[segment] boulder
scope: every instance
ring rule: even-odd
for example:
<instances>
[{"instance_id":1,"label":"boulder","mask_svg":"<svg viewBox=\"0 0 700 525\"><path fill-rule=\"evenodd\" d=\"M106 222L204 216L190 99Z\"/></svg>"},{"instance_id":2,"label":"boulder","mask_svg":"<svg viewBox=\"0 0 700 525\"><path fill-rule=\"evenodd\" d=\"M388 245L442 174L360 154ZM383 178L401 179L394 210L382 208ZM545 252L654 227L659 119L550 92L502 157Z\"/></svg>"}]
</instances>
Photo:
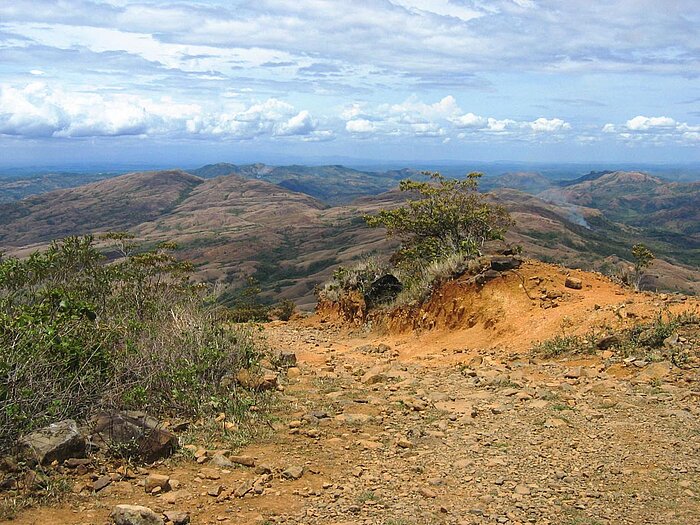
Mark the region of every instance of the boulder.
<instances>
[{"instance_id":1,"label":"boulder","mask_svg":"<svg viewBox=\"0 0 700 525\"><path fill-rule=\"evenodd\" d=\"M403 284L393 275L387 274L380 277L373 282L364 297L365 303L369 307L379 304L386 303L393 301L403 289Z\"/></svg>"},{"instance_id":2,"label":"boulder","mask_svg":"<svg viewBox=\"0 0 700 525\"><path fill-rule=\"evenodd\" d=\"M163 525L164 522L162 518L152 510L144 506L130 505L116 505L109 516L115 525Z\"/></svg>"},{"instance_id":3,"label":"boulder","mask_svg":"<svg viewBox=\"0 0 700 525\"><path fill-rule=\"evenodd\" d=\"M582 280L574 277L568 276L565 281L565 287L578 290L582 289L583 285Z\"/></svg>"},{"instance_id":4,"label":"boulder","mask_svg":"<svg viewBox=\"0 0 700 525\"><path fill-rule=\"evenodd\" d=\"M178 436L163 428L158 420L142 412L132 411L123 411L125 412L105 413L98 415L93 423L92 442L97 446L116 450L125 449L146 461L150 462L170 456L179 446Z\"/></svg>"},{"instance_id":5,"label":"boulder","mask_svg":"<svg viewBox=\"0 0 700 525\"><path fill-rule=\"evenodd\" d=\"M491 269L499 272L517 269L521 266L522 262L521 258L510 256L503 256L499 257L493 257L490 262Z\"/></svg>"},{"instance_id":6,"label":"boulder","mask_svg":"<svg viewBox=\"0 0 700 525\"><path fill-rule=\"evenodd\" d=\"M19 440L19 446L21 450L21 455L34 460L41 464L46 464L56 461L63 461L70 458L84 457L86 449L86 441L74 420L68 419L50 425L25 436Z\"/></svg>"}]
</instances>

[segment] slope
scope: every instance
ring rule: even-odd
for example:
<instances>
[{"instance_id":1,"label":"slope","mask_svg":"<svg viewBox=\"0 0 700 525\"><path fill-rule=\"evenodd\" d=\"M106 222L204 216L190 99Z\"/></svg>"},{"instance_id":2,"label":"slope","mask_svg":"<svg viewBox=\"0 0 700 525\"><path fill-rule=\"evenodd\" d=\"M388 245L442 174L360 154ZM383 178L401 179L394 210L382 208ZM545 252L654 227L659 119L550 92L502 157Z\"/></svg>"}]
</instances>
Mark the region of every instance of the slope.
<instances>
[{"instance_id":1,"label":"slope","mask_svg":"<svg viewBox=\"0 0 700 525\"><path fill-rule=\"evenodd\" d=\"M146 221L161 217L186 198L193 189L201 183L202 179L179 170L133 173L69 189L59 190L5 204L0 209L0 243L7 247L16 247L43 242L70 235L89 233L108 230L126 230Z\"/></svg>"}]
</instances>

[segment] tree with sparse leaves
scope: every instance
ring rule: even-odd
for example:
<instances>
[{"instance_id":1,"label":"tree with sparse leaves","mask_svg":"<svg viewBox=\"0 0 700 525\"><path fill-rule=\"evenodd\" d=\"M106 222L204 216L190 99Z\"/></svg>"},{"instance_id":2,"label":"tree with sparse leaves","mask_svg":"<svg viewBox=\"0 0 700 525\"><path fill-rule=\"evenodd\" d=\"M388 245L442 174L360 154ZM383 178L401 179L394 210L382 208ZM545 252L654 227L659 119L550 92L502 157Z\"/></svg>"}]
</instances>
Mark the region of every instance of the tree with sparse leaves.
<instances>
[{"instance_id":1,"label":"tree with sparse leaves","mask_svg":"<svg viewBox=\"0 0 700 525\"><path fill-rule=\"evenodd\" d=\"M363 217L370 227L386 227L388 236L398 238L402 244L395 256L396 262L415 261L426 263L435 261L459 252L469 257L478 256L487 241L501 239L513 222L505 208L489 201L485 194L478 192L478 182L482 174L475 172L469 174L463 179L449 179L437 172L424 172L431 180L423 182L402 180L398 189L403 192L409 192L417 197L408 200L405 205L395 209L381 211L377 214Z\"/></svg>"},{"instance_id":2,"label":"tree with sparse leaves","mask_svg":"<svg viewBox=\"0 0 700 525\"><path fill-rule=\"evenodd\" d=\"M635 261L634 271L635 273L635 278L634 283L635 289L640 290L641 281L644 275L645 270L650 266L655 256L651 250L642 243L637 243L632 248L632 255Z\"/></svg>"}]
</instances>

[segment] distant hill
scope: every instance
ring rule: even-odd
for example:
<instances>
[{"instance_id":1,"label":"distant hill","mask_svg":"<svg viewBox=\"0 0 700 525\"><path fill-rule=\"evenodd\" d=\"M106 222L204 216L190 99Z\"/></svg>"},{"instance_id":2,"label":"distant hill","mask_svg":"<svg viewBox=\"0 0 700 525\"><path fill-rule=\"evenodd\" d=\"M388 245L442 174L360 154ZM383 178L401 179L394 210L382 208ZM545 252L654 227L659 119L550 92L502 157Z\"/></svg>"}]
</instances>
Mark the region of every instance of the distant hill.
<instances>
[{"instance_id":1,"label":"distant hill","mask_svg":"<svg viewBox=\"0 0 700 525\"><path fill-rule=\"evenodd\" d=\"M665 234L684 237L679 239L678 249L690 248L695 249L700 243L700 182L688 183L668 182L641 172L618 172L606 172L599 176L561 188L547 190L539 195L545 200L553 202L564 202L599 209L611 220L646 230L656 239L662 240ZM696 264L700 259L695 259Z\"/></svg>"},{"instance_id":2,"label":"distant hill","mask_svg":"<svg viewBox=\"0 0 700 525\"><path fill-rule=\"evenodd\" d=\"M420 176L419 171L407 169L378 172L362 171L338 165L318 166L293 165L289 166L270 166L263 164L236 165L225 163L204 166L189 172L205 179L234 174L250 179L262 180L279 185L291 191L304 193L331 205L346 204L361 196L374 195L389 190L397 185L400 180Z\"/></svg>"},{"instance_id":3,"label":"distant hill","mask_svg":"<svg viewBox=\"0 0 700 525\"><path fill-rule=\"evenodd\" d=\"M218 284L226 299L251 275L263 285L264 296L273 301L288 297L309 308L314 302L313 288L328 278L339 264L349 265L367 253L389 253L395 245L385 239L382 230L367 229L361 215L400 204L407 196L395 189L398 181L412 174L406 170L377 174L335 166L274 168L260 164L239 166L219 164L188 172L178 170L132 173L82 186L34 196L0 207L0 246L14 253L27 253L29 248L66 235L103 232L110 230L128 230L148 243L171 239L180 245L179 253L196 264L198 278ZM661 258L652 266L658 277L648 283L654 287L700 292L700 243L697 239L700 184L669 183L637 172L610 172L564 187L550 187L537 196L504 186L493 190L492 197L510 210L517 223L506 240L522 245L526 254L548 261L586 268L611 269L630 260L630 247L637 242L646 242ZM501 178L501 184L527 185L544 183L536 174L521 173ZM328 204L328 199L343 201L337 205ZM379 191L385 184L394 190Z\"/></svg>"},{"instance_id":4,"label":"distant hill","mask_svg":"<svg viewBox=\"0 0 700 525\"><path fill-rule=\"evenodd\" d=\"M42 173L34 175L19 175L4 177L0 177L0 203L5 203L20 200L29 196L36 195L60 189L70 188L113 177L121 174L116 172L84 173L62 172L54 172L50 173Z\"/></svg>"},{"instance_id":5,"label":"distant hill","mask_svg":"<svg viewBox=\"0 0 700 525\"><path fill-rule=\"evenodd\" d=\"M510 172L494 177L487 177L483 179L481 186L484 190L488 190L500 188L507 188L519 190L528 193L537 194L554 186L554 182L546 177L538 173L528 172Z\"/></svg>"},{"instance_id":6,"label":"distant hill","mask_svg":"<svg viewBox=\"0 0 700 525\"><path fill-rule=\"evenodd\" d=\"M179 170L167 171L132 173L69 189L59 190L4 204L0 209L0 244L7 246L18 246L43 242L73 234L109 230L125 230L165 215L186 198L204 180Z\"/></svg>"},{"instance_id":7,"label":"distant hill","mask_svg":"<svg viewBox=\"0 0 700 525\"><path fill-rule=\"evenodd\" d=\"M613 173L613 171L592 171L587 174L575 179L571 180L565 180L559 182L559 186L565 187L577 185L585 182L592 181L596 180L608 174Z\"/></svg>"}]
</instances>

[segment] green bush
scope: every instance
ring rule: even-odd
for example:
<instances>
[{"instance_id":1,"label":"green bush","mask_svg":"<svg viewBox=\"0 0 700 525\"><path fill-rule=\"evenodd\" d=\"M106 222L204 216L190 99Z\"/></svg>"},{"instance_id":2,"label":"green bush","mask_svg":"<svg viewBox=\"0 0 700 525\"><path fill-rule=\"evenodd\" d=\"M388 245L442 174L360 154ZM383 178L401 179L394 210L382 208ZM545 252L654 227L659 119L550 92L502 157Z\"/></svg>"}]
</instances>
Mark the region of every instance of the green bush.
<instances>
[{"instance_id":1,"label":"green bush","mask_svg":"<svg viewBox=\"0 0 700 525\"><path fill-rule=\"evenodd\" d=\"M399 189L412 195L403 206L363 217L369 227L386 227L387 235L400 241L400 247L393 255L388 265L372 257L351 268L339 267L329 282L319 291L319 298L337 302L344 293L357 290L364 295L375 280L383 275L392 274L401 282L403 288L393 305L424 301L430 296L436 285L469 269L472 261L478 257L486 241L502 239L508 228L513 222L505 208L489 201L486 195L478 192L478 182L482 174L474 172L461 179L449 179L439 173L423 172L431 179L427 182L401 180Z\"/></svg>"},{"instance_id":2,"label":"green bush","mask_svg":"<svg viewBox=\"0 0 700 525\"><path fill-rule=\"evenodd\" d=\"M385 227L389 236L398 238L402 244L394 258L397 262L410 264L416 261L428 263L459 253L473 257L479 255L486 241L502 239L512 221L506 209L488 201L486 195L478 192L478 182L482 174L475 172L469 174L463 179L449 179L438 173L423 172L432 179L428 182L405 180L400 182L399 191L411 193L418 198L409 199L405 205L391 210L381 210L378 214L365 216L365 220L370 227Z\"/></svg>"},{"instance_id":3,"label":"green bush","mask_svg":"<svg viewBox=\"0 0 700 525\"><path fill-rule=\"evenodd\" d=\"M145 410L155 415L194 416L223 409L237 403L239 398L233 382L223 380L257 360L258 352L253 334L243 329L223 329L216 310L206 305L204 287L190 283L191 265L177 261L168 252L170 245L161 245L149 251L134 253L136 246L124 244L124 238L112 238L122 243L111 262L96 248L94 239L88 236L67 238L25 259L7 258L0 260L0 448L5 449L20 434L67 417L82 419L95 410L107 408L128 408Z\"/></svg>"}]
</instances>

